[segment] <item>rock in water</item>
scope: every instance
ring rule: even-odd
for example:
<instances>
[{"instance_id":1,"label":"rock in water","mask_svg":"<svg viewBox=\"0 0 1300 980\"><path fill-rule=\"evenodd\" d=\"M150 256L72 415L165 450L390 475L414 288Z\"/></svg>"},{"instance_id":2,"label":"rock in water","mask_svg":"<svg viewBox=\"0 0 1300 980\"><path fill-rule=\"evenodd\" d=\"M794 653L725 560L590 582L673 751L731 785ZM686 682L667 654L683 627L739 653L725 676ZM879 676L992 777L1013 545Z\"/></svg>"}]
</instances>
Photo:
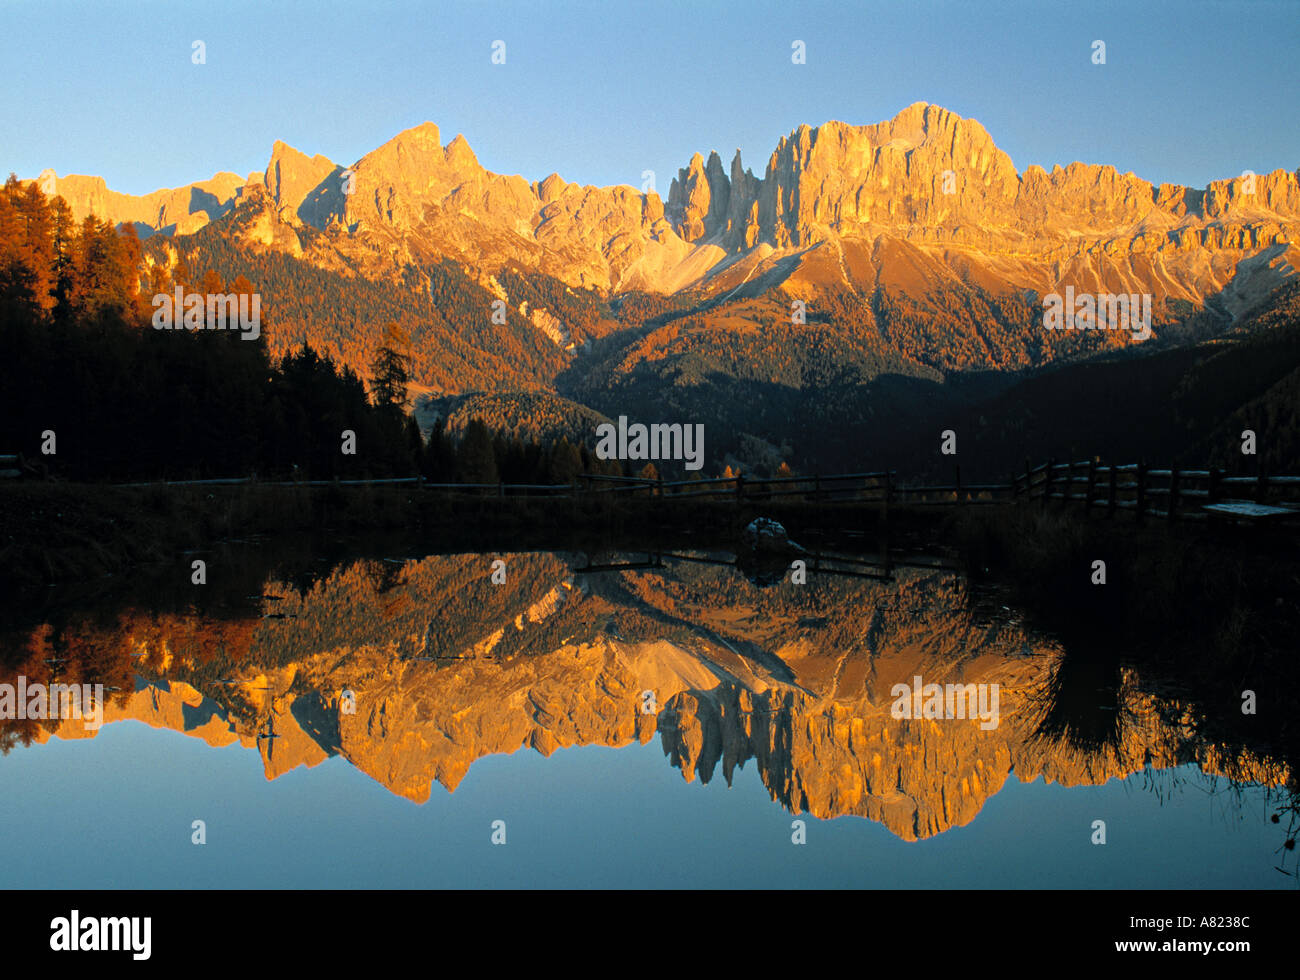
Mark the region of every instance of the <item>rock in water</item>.
<instances>
[{"instance_id":1,"label":"rock in water","mask_svg":"<svg viewBox=\"0 0 1300 980\"><path fill-rule=\"evenodd\" d=\"M762 554L774 554L803 553L805 549L790 540L787 532L783 525L772 519L760 517L753 520L742 532L742 544L746 550Z\"/></svg>"}]
</instances>

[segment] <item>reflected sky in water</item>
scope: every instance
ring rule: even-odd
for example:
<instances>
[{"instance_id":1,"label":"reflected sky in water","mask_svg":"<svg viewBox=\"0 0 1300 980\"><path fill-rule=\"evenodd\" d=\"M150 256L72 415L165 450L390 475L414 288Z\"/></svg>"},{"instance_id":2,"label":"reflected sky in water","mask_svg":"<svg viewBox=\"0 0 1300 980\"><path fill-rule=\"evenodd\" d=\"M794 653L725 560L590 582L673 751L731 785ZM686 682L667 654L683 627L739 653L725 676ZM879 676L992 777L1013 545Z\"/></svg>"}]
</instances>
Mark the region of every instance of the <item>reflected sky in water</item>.
<instances>
[{"instance_id":1,"label":"reflected sky in water","mask_svg":"<svg viewBox=\"0 0 1300 980\"><path fill-rule=\"evenodd\" d=\"M1023 784L1012 776L971 823L923 841L903 842L877 823L850 815L823 822L806 815L808 844L790 843L792 815L771 799L751 761L732 782L685 783L657 743L563 748L547 758L529 750L479 759L453 795L438 787L423 806L401 799L339 758L266 781L256 752L236 745L215 749L181 735L123 721L85 742L54 741L13 751L3 762L6 792L0 799L0 864L8 887L602 887L835 887L926 888L1012 887L1149 888L1287 887L1292 882L1273 869L1280 838L1259 787L1232 794L1220 778L1217 793L1193 765L1154 775L1166 799L1143 787L1143 774L1093 787ZM1107 845L1090 844L1094 819L1107 820ZM190 843L192 820L206 820L208 844ZM507 845L490 844L491 823L506 820Z\"/></svg>"},{"instance_id":2,"label":"reflected sky in water","mask_svg":"<svg viewBox=\"0 0 1300 980\"><path fill-rule=\"evenodd\" d=\"M432 555L421 559L349 561L295 577L251 565L202 611L160 594L122 598L108 610L9 631L5 675L109 679L122 687L96 737L70 727L7 724L12 748L0 761L0 863L7 887L464 887L1295 888L1276 868L1287 830L1268 819L1285 802L1291 767L1267 747L1234 742L1195 700L1176 698L1132 666L1080 657L1027 627L1016 610L975 597L959 574L920 563L882 580L820 571L804 586L694 556L617 568L567 553L508 554L509 584L490 582L491 554ZM999 686L1001 721L989 731L973 719L904 719L890 710L894 685L926 682ZM192 844L192 821L205 820L207 844ZM496 820L505 820L507 844L490 842ZM791 843L794 820L806 823L806 844ZM1095 820L1106 821L1106 844L1092 844ZM357 711L344 711L342 692L356 690ZM654 711L640 711L645 690L655 693Z\"/></svg>"}]
</instances>

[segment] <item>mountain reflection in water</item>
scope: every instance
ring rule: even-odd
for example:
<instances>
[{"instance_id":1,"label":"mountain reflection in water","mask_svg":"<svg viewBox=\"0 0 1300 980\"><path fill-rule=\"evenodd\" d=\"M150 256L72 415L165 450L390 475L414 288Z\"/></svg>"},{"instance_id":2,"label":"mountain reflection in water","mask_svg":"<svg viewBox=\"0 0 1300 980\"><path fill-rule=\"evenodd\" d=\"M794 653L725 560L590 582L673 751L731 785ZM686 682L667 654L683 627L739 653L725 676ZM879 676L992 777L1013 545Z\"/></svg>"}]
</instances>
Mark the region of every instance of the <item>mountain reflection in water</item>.
<instances>
[{"instance_id":1,"label":"mountain reflection in water","mask_svg":"<svg viewBox=\"0 0 1300 980\"><path fill-rule=\"evenodd\" d=\"M204 613L134 609L40 626L9 641L6 673L34 680L101 680L118 688L105 711L106 724L131 719L224 746L236 742L259 751L268 780L338 755L400 797L423 804L434 780L453 793L479 758L528 747L546 756L563 747L658 742L686 781L726 779L752 759L770 796L796 815L866 817L905 841L927 838L971 822L1014 770L1017 778L1080 786L1190 763L1233 782L1281 786L1291 777L1284 762L1205 738L1196 708L1146 689L1134 671L1121 668L1101 684L1085 670L1072 687L1059 645L1025 630L1008 610L1000 619L977 615L963 577L946 570L902 569L891 582L813 575L806 585L755 586L734 568L666 557L656 566L576 573L595 564L588 556L524 553L354 561L316 578L270 579L240 608ZM968 718L896 718L892 689L914 681L999 686L997 727ZM4 745L95 737L77 721L2 721ZM1082 698L1084 714L1107 719L1098 738L1070 714ZM505 583L492 583L493 559L505 560Z\"/></svg>"}]
</instances>

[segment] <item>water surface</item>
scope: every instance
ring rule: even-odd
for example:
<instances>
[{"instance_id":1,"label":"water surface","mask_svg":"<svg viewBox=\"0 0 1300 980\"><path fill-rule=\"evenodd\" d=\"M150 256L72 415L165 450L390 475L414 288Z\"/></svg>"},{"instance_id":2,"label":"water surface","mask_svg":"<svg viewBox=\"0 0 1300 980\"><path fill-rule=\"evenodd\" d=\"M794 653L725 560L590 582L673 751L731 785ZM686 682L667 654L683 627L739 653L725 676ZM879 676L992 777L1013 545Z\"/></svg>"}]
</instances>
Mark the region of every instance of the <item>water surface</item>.
<instances>
[{"instance_id":1,"label":"water surface","mask_svg":"<svg viewBox=\"0 0 1300 980\"><path fill-rule=\"evenodd\" d=\"M440 886L1293 888L1277 869L1286 828L1269 820L1287 801L1288 764L1263 749L1224 742L1202 710L1134 669L1082 672L1060 644L1025 627L1016 610L974 599L963 577L947 569L899 568L886 580L833 574L862 564L824 565L801 585L735 567L729 554L698 551L680 557L546 552L250 561L197 602L184 588L52 606L6 633L6 678L95 681L115 688L97 733L75 720L0 722L8 752L0 762L0 862L8 887L435 887ZM895 684L998 686L998 718L896 717ZM203 820L206 844L192 843L194 821Z\"/></svg>"}]
</instances>

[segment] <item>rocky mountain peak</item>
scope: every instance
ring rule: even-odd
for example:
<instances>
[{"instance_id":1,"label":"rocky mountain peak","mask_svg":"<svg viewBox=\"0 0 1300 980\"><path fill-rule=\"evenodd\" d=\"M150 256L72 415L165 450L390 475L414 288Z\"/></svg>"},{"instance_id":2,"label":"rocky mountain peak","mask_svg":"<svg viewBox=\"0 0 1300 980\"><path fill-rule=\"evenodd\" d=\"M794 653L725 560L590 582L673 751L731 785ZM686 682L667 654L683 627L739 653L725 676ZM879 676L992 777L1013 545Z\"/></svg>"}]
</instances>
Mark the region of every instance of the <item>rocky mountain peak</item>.
<instances>
[{"instance_id":1,"label":"rocky mountain peak","mask_svg":"<svg viewBox=\"0 0 1300 980\"><path fill-rule=\"evenodd\" d=\"M311 157L282 141L276 140L273 145L271 156L264 174L264 186L277 207L290 214L297 214L305 199L327 176L335 171L336 166L331 160L319 154Z\"/></svg>"},{"instance_id":2,"label":"rocky mountain peak","mask_svg":"<svg viewBox=\"0 0 1300 980\"><path fill-rule=\"evenodd\" d=\"M459 134L446 147L444 151L444 158L448 166L458 170L467 169L477 170L481 169L475 155L463 134Z\"/></svg>"},{"instance_id":3,"label":"rocky mountain peak","mask_svg":"<svg viewBox=\"0 0 1300 980\"><path fill-rule=\"evenodd\" d=\"M670 188L669 200L665 213L670 215L681 238L688 243L715 236L725 223L730 197L730 183L724 172L719 155L715 152L710 153L707 164L699 152L692 156L687 168L679 171Z\"/></svg>"},{"instance_id":4,"label":"rocky mountain peak","mask_svg":"<svg viewBox=\"0 0 1300 980\"><path fill-rule=\"evenodd\" d=\"M395 136L383 146L388 147L421 148L428 150L435 148L441 149L441 140L439 126L427 120L419 124L402 131Z\"/></svg>"}]
</instances>

